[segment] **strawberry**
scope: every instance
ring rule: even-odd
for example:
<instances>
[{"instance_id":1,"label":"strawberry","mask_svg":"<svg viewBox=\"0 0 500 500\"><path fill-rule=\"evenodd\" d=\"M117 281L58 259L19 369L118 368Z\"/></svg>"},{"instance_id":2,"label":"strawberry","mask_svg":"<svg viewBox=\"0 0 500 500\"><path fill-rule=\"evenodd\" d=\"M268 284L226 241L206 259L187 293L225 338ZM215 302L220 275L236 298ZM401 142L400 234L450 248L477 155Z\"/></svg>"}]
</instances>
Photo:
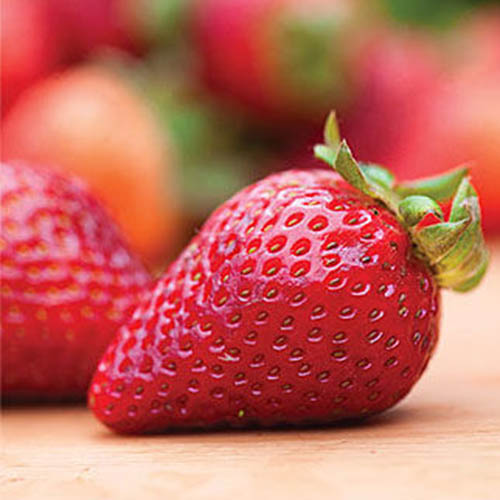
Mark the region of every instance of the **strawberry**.
<instances>
[{"instance_id":1,"label":"strawberry","mask_svg":"<svg viewBox=\"0 0 500 500\"><path fill-rule=\"evenodd\" d=\"M450 57L451 61L459 66L459 72L482 77L487 74L498 73L500 70L500 6L489 6L473 11L473 14L465 17L453 34L451 42L451 47L452 51Z\"/></svg>"},{"instance_id":2,"label":"strawberry","mask_svg":"<svg viewBox=\"0 0 500 500\"><path fill-rule=\"evenodd\" d=\"M358 97L343 115L342 132L362 160L367 159L393 168L399 164L401 157L412 157L418 147L416 140L424 127L426 112L441 81L443 72L435 44L419 31L401 31L386 28L374 30L368 34L351 61Z\"/></svg>"},{"instance_id":3,"label":"strawberry","mask_svg":"<svg viewBox=\"0 0 500 500\"><path fill-rule=\"evenodd\" d=\"M50 17L47 6L43 0L1 0L1 11L2 17L0 34L1 56L1 91L2 103L1 110L3 116L21 92L39 78L44 76L54 69L61 59L61 53L58 37Z\"/></svg>"},{"instance_id":4,"label":"strawberry","mask_svg":"<svg viewBox=\"0 0 500 500\"><path fill-rule=\"evenodd\" d=\"M134 3L128 0L86 0L85 2L60 0L45 0L60 30L62 39L69 57L73 59L81 59L104 47L112 47L127 51L134 54L139 54L144 50L143 41L131 15L129 5Z\"/></svg>"},{"instance_id":5,"label":"strawberry","mask_svg":"<svg viewBox=\"0 0 500 500\"><path fill-rule=\"evenodd\" d=\"M2 131L3 148L1 157L7 161L20 159L39 164L55 166L62 171L79 176L86 181L91 189L104 203L123 231L133 250L152 266L163 263L164 257L176 247L180 217L176 189L175 152L151 107L128 81L109 70L95 65L82 65L52 76L29 89L17 102L6 117Z\"/></svg>"},{"instance_id":6,"label":"strawberry","mask_svg":"<svg viewBox=\"0 0 500 500\"><path fill-rule=\"evenodd\" d=\"M414 156L403 155L396 167L402 178L406 179L424 175L434 175L448 169L453 165L470 163L470 168L478 191L481 197L484 216L484 228L487 234L500 234L500 201L498 195L498 188L500 181L500 144L498 140L500 132L500 74L491 74L480 80L477 75L470 79L462 78L452 81L436 95L433 105L428 111L426 128L422 129L418 151Z\"/></svg>"},{"instance_id":7,"label":"strawberry","mask_svg":"<svg viewBox=\"0 0 500 500\"><path fill-rule=\"evenodd\" d=\"M127 319L150 279L139 261L130 254L115 226L100 206L87 192L79 182L68 180L47 170L24 164L1 164L0 176L1 216L1 315L2 337L2 395L8 399L77 399L83 396L98 360L118 326Z\"/></svg>"},{"instance_id":8,"label":"strawberry","mask_svg":"<svg viewBox=\"0 0 500 500\"><path fill-rule=\"evenodd\" d=\"M354 0L311 0L306 3L300 0L195 0L192 9L192 32L200 62L201 75L208 88L249 115L262 121L285 124L290 120L313 121L333 103L338 107L350 97L350 84L346 69L350 45L344 43L347 33L350 44L362 29L361 2Z\"/></svg>"},{"instance_id":9,"label":"strawberry","mask_svg":"<svg viewBox=\"0 0 500 500\"><path fill-rule=\"evenodd\" d=\"M215 211L200 232L167 271L112 342L101 361L89 389L89 405L100 420L118 432L155 432L178 428L323 423L375 414L395 405L410 390L426 367L438 340L441 286L465 291L477 284L486 269L487 257L482 238L477 199L464 170L458 170L442 178L409 185L396 185L388 171L373 165L358 165L344 141L339 147L334 119L328 120L326 145L316 147L316 154L334 166L337 173L328 170L292 171L275 174L241 191ZM437 201L455 196L447 221Z\"/></svg>"},{"instance_id":10,"label":"strawberry","mask_svg":"<svg viewBox=\"0 0 500 500\"><path fill-rule=\"evenodd\" d=\"M500 234L500 201L498 195L498 186L500 182L500 143L498 139L500 132L500 9L484 11L465 21L456 32L449 59L454 63L449 66L451 70L435 92L430 94L429 104L424 107L424 120L419 130L407 130L405 143L406 148L394 163L395 170L401 177L406 179L418 176L435 175L448 169L453 165L470 163L475 185L480 195L484 214L484 226L486 233Z\"/></svg>"}]
</instances>

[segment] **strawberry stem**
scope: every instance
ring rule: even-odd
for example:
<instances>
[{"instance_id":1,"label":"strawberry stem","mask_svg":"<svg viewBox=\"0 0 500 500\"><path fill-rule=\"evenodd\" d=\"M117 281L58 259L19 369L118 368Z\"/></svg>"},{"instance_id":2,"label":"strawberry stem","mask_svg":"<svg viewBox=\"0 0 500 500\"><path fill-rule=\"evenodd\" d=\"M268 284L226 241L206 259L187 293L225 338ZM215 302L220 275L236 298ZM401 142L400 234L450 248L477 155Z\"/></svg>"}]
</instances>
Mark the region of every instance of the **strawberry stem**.
<instances>
[{"instance_id":1,"label":"strawberry stem","mask_svg":"<svg viewBox=\"0 0 500 500\"><path fill-rule=\"evenodd\" d=\"M440 286L460 291L468 291L477 285L483 277L488 265L488 255L481 228L480 208L477 194L470 182L467 168L459 168L439 176L408 183L396 184L394 177L388 170L377 165L358 163L354 158L345 140L341 141L334 112L327 119L324 133L325 144L315 146L314 150L316 157L326 162L352 186L368 196L381 202L395 214L401 224L408 232L415 246L415 255L426 261L433 271ZM444 220L443 211L438 203L452 199L451 211L448 220ZM435 223L422 227L418 224L431 213L435 218Z\"/></svg>"}]
</instances>

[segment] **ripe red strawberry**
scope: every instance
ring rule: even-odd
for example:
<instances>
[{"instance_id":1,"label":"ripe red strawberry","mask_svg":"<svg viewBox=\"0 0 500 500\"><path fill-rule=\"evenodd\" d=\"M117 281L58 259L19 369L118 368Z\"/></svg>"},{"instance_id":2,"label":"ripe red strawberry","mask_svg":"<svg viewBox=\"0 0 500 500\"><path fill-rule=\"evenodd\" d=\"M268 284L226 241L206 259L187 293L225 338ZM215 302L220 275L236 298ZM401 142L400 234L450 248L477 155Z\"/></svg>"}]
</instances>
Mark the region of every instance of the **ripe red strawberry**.
<instances>
[{"instance_id":1,"label":"ripe red strawberry","mask_svg":"<svg viewBox=\"0 0 500 500\"><path fill-rule=\"evenodd\" d=\"M335 124L331 119L326 133L330 146L317 146L317 154L334 165L338 173L321 170L303 172L296 170L273 175L241 191L217 210L116 337L101 360L89 390L89 404L99 419L119 432L159 431L182 427L235 426L322 423L368 415L385 410L400 400L420 377L434 351L439 331L439 286L465 290L477 284L485 270L487 257L482 241L477 198L463 171L456 171L443 178L409 186L395 186L389 173L379 167L357 165L344 142L338 149ZM445 221L438 203L424 193L447 199L455 192L449 220Z\"/></svg>"},{"instance_id":2,"label":"ripe red strawberry","mask_svg":"<svg viewBox=\"0 0 500 500\"><path fill-rule=\"evenodd\" d=\"M196 0L193 5L192 28L201 66L202 78L210 89L220 96L253 116L269 121L286 123L291 120L314 120L334 103L338 106L346 101L350 94L350 84L346 69L349 50L361 27L360 16L362 2L355 0L310 0L306 2L299 0ZM353 26L357 27L356 34L351 33ZM350 44L344 43L348 37Z\"/></svg>"},{"instance_id":3,"label":"ripe red strawberry","mask_svg":"<svg viewBox=\"0 0 500 500\"><path fill-rule=\"evenodd\" d=\"M79 183L68 180L49 171L22 164L2 164L0 172L1 220L0 246L1 258L2 396L8 399L35 399L82 398L98 360L115 331L129 316L150 279L139 261L130 254L115 226L100 206Z\"/></svg>"}]
</instances>

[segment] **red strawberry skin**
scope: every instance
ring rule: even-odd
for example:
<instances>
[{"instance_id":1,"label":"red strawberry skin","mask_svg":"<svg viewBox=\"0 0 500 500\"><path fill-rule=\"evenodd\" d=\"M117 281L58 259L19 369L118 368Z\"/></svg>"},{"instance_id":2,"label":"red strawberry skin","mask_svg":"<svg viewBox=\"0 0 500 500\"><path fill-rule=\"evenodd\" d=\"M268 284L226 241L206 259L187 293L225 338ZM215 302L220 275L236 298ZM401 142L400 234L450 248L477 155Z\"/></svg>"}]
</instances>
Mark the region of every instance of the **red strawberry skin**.
<instances>
[{"instance_id":1,"label":"red strawberry skin","mask_svg":"<svg viewBox=\"0 0 500 500\"><path fill-rule=\"evenodd\" d=\"M408 235L388 210L351 188L334 171L285 171L246 188L218 209L157 284L152 294L142 302L130 321L122 327L101 360L89 390L89 405L101 421L118 432L154 432L176 428L323 423L377 413L391 407L411 389L426 367L438 338L439 290L429 268L413 256Z\"/></svg>"},{"instance_id":2,"label":"red strawberry skin","mask_svg":"<svg viewBox=\"0 0 500 500\"><path fill-rule=\"evenodd\" d=\"M2 164L0 172L1 216L1 266L2 396L6 399L77 399L83 397L98 360L118 327L130 315L142 292L150 284L150 278L139 261L130 254L116 227L102 208L77 181L70 181L47 170L23 164Z\"/></svg>"}]
</instances>

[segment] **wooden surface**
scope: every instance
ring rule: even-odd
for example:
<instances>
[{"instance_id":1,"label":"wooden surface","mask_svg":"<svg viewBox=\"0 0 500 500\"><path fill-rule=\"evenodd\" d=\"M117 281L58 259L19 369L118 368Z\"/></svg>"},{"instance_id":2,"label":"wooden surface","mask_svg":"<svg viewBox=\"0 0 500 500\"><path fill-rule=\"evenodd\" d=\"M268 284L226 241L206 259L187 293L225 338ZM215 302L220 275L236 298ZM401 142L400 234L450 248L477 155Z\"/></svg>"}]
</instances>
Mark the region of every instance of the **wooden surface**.
<instances>
[{"instance_id":1,"label":"wooden surface","mask_svg":"<svg viewBox=\"0 0 500 500\"><path fill-rule=\"evenodd\" d=\"M396 408L362 426L295 431L241 432L172 435L152 437L120 437L108 432L83 408L6 408L3 413L3 465L0 482L1 499L124 499L145 500L155 498L172 499L299 499L304 500L361 498L493 500L500 500L500 247L497 243L488 277L479 289L467 295L445 293L442 337L438 351L427 373L408 398Z\"/></svg>"}]
</instances>

